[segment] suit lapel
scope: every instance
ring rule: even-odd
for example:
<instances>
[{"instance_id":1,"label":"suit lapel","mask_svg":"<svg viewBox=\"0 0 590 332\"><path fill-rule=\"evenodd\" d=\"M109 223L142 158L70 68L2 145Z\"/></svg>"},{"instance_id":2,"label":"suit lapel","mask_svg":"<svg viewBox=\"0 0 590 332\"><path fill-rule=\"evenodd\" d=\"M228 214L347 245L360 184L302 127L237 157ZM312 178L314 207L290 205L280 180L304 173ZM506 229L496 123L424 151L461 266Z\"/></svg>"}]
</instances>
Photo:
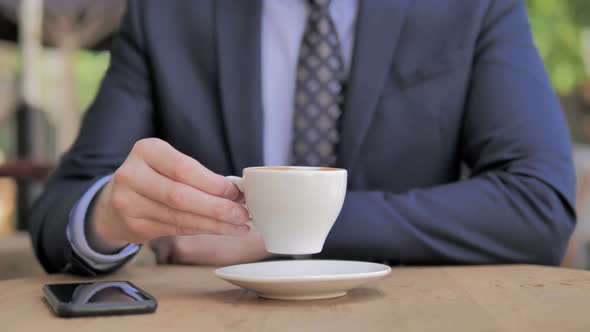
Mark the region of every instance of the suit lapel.
<instances>
[{"instance_id":1,"label":"suit lapel","mask_svg":"<svg viewBox=\"0 0 590 332\"><path fill-rule=\"evenodd\" d=\"M244 167L259 165L263 164L262 147L262 123L261 78L260 63L261 55L260 48L261 4L260 0L249 1L217 0L217 50L219 62L219 81L221 93L221 102L226 134L233 165L235 172L240 173Z\"/></svg>"},{"instance_id":2,"label":"suit lapel","mask_svg":"<svg viewBox=\"0 0 590 332\"><path fill-rule=\"evenodd\" d=\"M388 74L399 38L400 33L405 21L407 10L413 0L399 0L395 1L359 1L359 9L353 57L342 122L342 138L340 152L340 166L346 168L352 167L377 107L377 103Z\"/></svg>"}]
</instances>

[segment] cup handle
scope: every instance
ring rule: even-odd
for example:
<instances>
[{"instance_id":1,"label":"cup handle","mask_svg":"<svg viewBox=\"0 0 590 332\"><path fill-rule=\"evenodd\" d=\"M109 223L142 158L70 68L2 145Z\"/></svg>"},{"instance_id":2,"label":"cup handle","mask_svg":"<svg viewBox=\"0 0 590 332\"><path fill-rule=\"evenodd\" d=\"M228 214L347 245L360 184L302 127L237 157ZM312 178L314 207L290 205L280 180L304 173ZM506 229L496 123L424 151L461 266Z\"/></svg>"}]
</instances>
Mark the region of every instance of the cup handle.
<instances>
[{"instance_id":1,"label":"cup handle","mask_svg":"<svg viewBox=\"0 0 590 332\"><path fill-rule=\"evenodd\" d=\"M226 180L227 179L231 182L243 193L244 193L244 182L243 178L235 176L226 176Z\"/></svg>"}]
</instances>

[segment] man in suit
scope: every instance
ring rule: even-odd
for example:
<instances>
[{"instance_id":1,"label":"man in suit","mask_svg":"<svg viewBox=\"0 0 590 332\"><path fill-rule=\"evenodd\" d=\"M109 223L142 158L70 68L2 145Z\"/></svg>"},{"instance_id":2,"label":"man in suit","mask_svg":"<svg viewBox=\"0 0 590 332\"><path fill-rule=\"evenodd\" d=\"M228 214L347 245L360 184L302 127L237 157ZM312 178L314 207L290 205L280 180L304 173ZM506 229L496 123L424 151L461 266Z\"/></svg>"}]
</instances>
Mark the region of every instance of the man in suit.
<instances>
[{"instance_id":1,"label":"man in suit","mask_svg":"<svg viewBox=\"0 0 590 332\"><path fill-rule=\"evenodd\" d=\"M269 0L243 1L222 0L169 2L145 0L130 2L120 31L113 44L111 64L95 102L87 112L77 141L64 157L35 208L31 232L37 255L48 272L104 273L120 267L138 250L138 245L157 239L153 245L161 261L222 264L260 260L267 256L259 237L246 226L248 211L239 204L239 192L225 177L255 165L328 165L349 170L348 193L340 215L318 257L381 261L409 264L559 263L574 225L574 176L567 130L555 96L532 39L523 0L367 0ZM471 170L468 178L461 178L462 162Z\"/></svg>"}]
</instances>

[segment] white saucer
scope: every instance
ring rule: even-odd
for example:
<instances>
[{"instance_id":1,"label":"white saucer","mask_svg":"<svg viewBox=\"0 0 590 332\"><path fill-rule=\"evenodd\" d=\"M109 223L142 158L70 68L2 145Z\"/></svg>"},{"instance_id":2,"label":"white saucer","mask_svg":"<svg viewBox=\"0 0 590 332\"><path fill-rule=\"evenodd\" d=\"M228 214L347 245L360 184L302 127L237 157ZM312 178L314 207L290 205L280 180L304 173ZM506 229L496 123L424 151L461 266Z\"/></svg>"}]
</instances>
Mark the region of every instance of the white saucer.
<instances>
[{"instance_id":1,"label":"white saucer","mask_svg":"<svg viewBox=\"0 0 590 332\"><path fill-rule=\"evenodd\" d=\"M383 277L391 272L391 267L381 264L364 262L325 260L294 260L292 261L275 261L236 265L221 268L214 271L215 275L233 284L255 292L261 297L273 299L294 300L325 299L343 296L350 290L372 280Z\"/></svg>"}]
</instances>

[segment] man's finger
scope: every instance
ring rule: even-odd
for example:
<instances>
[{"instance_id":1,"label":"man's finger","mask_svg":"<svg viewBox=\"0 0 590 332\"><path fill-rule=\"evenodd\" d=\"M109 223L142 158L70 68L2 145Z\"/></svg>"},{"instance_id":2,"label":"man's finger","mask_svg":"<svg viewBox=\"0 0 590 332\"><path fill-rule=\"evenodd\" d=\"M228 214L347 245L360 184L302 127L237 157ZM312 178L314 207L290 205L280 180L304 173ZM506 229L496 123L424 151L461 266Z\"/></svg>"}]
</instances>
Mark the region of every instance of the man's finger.
<instances>
[{"instance_id":1,"label":"man's finger","mask_svg":"<svg viewBox=\"0 0 590 332\"><path fill-rule=\"evenodd\" d=\"M224 177L211 171L196 160L176 150L168 143L162 140L152 138L137 142L134 148L134 152L138 153L149 166L158 172L174 180L188 185L213 195L226 198L234 201L240 194L239 190L229 181Z\"/></svg>"},{"instance_id":2,"label":"man's finger","mask_svg":"<svg viewBox=\"0 0 590 332\"><path fill-rule=\"evenodd\" d=\"M217 234L232 235L242 235L248 233L249 227L243 224L238 225L232 224L171 208L161 203L152 200L130 190L125 190L114 195L115 204L122 212L126 217L138 220L147 220L154 221L165 226L151 224L147 225L137 225L137 232L151 232L151 238L169 235ZM118 198L117 195L124 196L124 198Z\"/></svg>"},{"instance_id":3,"label":"man's finger","mask_svg":"<svg viewBox=\"0 0 590 332\"><path fill-rule=\"evenodd\" d=\"M173 209L191 213L209 218L234 224L243 224L247 222L249 217L247 209L237 202L211 195L207 193L185 184L176 182L158 173L152 169L146 164L140 161L136 161L132 167L126 168L122 167L115 174L114 181L123 185L129 186L132 190L145 197L156 201Z\"/></svg>"}]
</instances>

